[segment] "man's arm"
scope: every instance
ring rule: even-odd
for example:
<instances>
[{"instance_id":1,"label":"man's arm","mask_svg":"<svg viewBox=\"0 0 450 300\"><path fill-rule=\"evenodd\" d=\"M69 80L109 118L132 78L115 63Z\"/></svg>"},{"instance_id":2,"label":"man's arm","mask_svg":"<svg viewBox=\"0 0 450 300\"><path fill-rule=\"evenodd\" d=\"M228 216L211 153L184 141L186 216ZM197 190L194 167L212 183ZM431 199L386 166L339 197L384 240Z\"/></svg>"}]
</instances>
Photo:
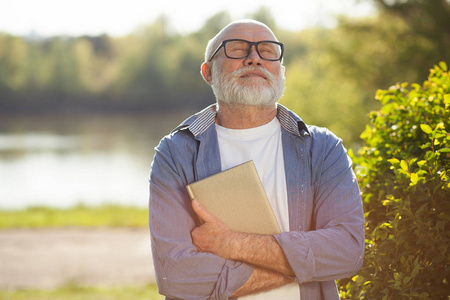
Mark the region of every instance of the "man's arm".
<instances>
[{"instance_id":1,"label":"man's arm","mask_svg":"<svg viewBox=\"0 0 450 300\"><path fill-rule=\"evenodd\" d=\"M274 237L270 235L261 235L238 232L230 230L227 226L206 210L197 200L193 200L193 208L196 213L204 222L201 226L195 228L191 233L194 245L198 251L211 253L226 259L241 261L255 266L288 276L294 276L294 273L287 260L286 256Z\"/></svg>"},{"instance_id":2,"label":"man's arm","mask_svg":"<svg viewBox=\"0 0 450 300\"><path fill-rule=\"evenodd\" d=\"M241 297L249 295L267 291L278 288L295 281L293 279L279 273L260 268L254 267L252 274L246 283L238 289L232 294L232 297Z\"/></svg>"},{"instance_id":3,"label":"man's arm","mask_svg":"<svg viewBox=\"0 0 450 300\"><path fill-rule=\"evenodd\" d=\"M293 206L294 210L289 212L297 217L295 226L299 229L275 235L289 262L296 275L298 282L327 281L348 277L357 272L362 264L364 248L364 216L361 197L356 178L352 170L352 164L340 139L326 129L320 128L310 128L311 137L310 146L305 149L311 154L310 167L311 172L301 189L297 191L299 199L303 199L307 201L299 201L298 206ZM287 176L288 189L298 186L298 178L304 177ZM307 219L307 222L302 221L302 216ZM292 167L288 171L293 172Z\"/></svg>"},{"instance_id":4,"label":"man's arm","mask_svg":"<svg viewBox=\"0 0 450 300\"><path fill-rule=\"evenodd\" d=\"M150 188L149 221L151 236L153 258L158 286L160 293L170 298L191 299L222 299L230 297L232 293L246 282L251 275L253 268L241 262L226 260L218 256L207 253L198 252L192 243L191 232L196 226L195 222L198 218L192 209L191 202L184 186L187 181L192 181L192 174L183 174L188 171L180 169L180 164L175 163L168 144L164 141L158 147L152 166L150 177Z\"/></svg>"},{"instance_id":5,"label":"man's arm","mask_svg":"<svg viewBox=\"0 0 450 300\"><path fill-rule=\"evenodd\" d=\"M226 259L241 261L256 266L253 270L252 274L247 282L232 294L233 297L240 297L267 291L286 285L295 280L287 275L294 275L281 248L278 244L273 236L265 235L250 234L232 231L222 222L213 215L208 212L195 198L192 205L195 212L204 222L201 226L195 228L191 233L194 246L201 252L205 252L214 254Z\"/></svg>"}]
</instances>

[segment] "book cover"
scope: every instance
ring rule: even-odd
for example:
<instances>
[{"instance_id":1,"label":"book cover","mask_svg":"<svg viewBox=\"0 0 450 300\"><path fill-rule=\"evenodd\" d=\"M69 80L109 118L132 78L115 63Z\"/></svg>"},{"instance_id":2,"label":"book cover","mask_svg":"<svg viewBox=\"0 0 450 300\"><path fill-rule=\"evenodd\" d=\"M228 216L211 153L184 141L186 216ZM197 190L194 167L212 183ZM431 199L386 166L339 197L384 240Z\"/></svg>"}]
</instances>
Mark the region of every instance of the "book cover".
<instances>
[{"instance_id":1,"label":"book cover","mask_svg":"<svg viewBox=\"0 0 450 300\"><path fill-rule=\"evenodd\" d=\"M263 187L253 162L252 160L186 186L186 188L191 199L195 198L211 213L217 217L226 224L233 230L243 232L271 235L276 234L281 232L280 227L277 221Z\"/></svg>"}]
</instances>

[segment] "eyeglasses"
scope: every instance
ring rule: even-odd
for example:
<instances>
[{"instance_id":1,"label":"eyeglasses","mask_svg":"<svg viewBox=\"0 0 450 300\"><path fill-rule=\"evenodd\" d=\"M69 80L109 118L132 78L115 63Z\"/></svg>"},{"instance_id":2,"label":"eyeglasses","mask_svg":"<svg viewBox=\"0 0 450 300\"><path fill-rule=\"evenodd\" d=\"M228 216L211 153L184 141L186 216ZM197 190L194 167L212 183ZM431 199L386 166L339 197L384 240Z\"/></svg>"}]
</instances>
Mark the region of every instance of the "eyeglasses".
<instances>
[{"instance_id":1,"label":"eyeglasses","mask_svg":"<svg viewBox=\"0 0 450 300\"><path fill-rule=\"evenodd\" d=\"M283 55L284 50L284 46L281 42L263 40L265 41L251 42L246 40L240 39L231 39L227 40L224 40L213 53L209 59L208 62L212 60L219 50L223 47L226 57L233 59L238 59L247 58L250 54L252 46L255 45L255 48L260 58L264 60L271 61L277 61L281 60Z\"/></svg>"}]
</instances>

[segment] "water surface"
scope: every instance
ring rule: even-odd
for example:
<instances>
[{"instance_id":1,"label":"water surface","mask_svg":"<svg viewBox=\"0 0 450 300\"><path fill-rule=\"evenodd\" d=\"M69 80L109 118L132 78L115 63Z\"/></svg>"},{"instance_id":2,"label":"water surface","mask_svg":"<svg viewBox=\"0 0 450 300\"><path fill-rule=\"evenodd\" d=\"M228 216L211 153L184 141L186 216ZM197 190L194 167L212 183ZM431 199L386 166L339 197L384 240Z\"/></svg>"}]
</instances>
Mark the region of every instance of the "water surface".
<instances>
[{"instance_id":1,"label":"water surface","mask_svg":"<svg viewBox=\"0 0 450 300\"><path fill-rule=\"evenodd\" d=\"M131 115L72 115L58 116L54 115L34 116L0 116L0 209L15 209L41 205L64 208L80 204L93 206L105 203L146 207L148 202L148 176L155 147L160 139L191 113L162 113Z\"/></svg>"}]
</instances>

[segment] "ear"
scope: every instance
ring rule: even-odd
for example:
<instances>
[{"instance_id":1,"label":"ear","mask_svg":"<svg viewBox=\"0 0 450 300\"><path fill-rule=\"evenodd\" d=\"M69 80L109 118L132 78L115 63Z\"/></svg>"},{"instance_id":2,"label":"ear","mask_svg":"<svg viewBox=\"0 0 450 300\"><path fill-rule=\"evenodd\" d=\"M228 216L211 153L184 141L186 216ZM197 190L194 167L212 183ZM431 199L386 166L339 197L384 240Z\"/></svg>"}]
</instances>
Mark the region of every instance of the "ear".
<instances>
[{"instance_id":1,"label":"ear","mask_svg":"<svg viewBox=\"0 0 450 300\"><path fill-rule=\"evenodd\" d=\"M210 85L212 84L212 63L210 62L204 62L201 66L201 73L205 81Z\"/></svg>"}]
</instances>

